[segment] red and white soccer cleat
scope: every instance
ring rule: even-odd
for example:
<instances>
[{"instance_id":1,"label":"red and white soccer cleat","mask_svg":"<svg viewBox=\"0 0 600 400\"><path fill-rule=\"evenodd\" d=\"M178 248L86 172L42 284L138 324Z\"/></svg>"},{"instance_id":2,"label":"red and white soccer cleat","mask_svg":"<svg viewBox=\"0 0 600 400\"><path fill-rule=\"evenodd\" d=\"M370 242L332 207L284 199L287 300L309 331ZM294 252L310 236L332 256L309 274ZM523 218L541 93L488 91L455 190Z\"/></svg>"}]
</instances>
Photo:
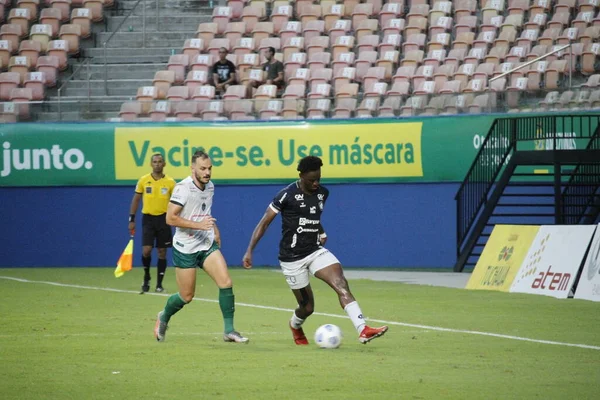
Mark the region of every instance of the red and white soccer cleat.
<instances>
[{"instance_id":1,"label":"red and white soccer cleat","mask_svg":"<svg viewBox=\"0 0 600 400\"><path fill-rule=\"evenodd\" d=\"M308 345L309 343L306 337L302 328L297 328L299 329L293 328L290 323L289 327L292 332L294 341L296 345Z\"/></svg>"},{"instance_id":2,"label":"red and white soccer cleat","mask_svg":"<svg viewBox=\"0 0 600 400\"><path fill-rule=\"evenodd\" d=\"M377 328L373 328L366 325L365 326L359 336L359 341L364 344L365 344L376 338L381 336L385 334L388 330L388 326L384 326Z\"/></svg>"}]
</instances>

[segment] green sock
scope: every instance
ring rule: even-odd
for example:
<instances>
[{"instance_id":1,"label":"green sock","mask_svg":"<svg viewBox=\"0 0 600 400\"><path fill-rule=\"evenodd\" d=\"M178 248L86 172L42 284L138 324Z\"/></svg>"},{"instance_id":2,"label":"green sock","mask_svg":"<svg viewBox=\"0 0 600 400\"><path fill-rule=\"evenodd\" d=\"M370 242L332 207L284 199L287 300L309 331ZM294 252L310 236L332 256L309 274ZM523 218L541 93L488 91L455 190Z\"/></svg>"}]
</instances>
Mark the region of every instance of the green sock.
<instances>
[{"instance_id":1,"label":"green sock","mask_svg":"<svg viewBox=\"0 0 600 400\"><path fill-rule=\"evenodd\" d=\"M169 297L165 306L162 316L162 322L168 323L170 319L173 315L179 311L187 304L181 297L178 292Z\"/></svg>"},{"instance_id":2,"label":"green sock","mask_svg":"<svg viewBox=\"0 0 600 400\"><path fill-rule=\"evenodd\" d=\"M223 315L224 323L224 329L225 333L229 333L234 331L234 325L233 323L235 307L235 298L232 288L221 288L219 291L219 304Z\"/></svg>"}]
</instances>

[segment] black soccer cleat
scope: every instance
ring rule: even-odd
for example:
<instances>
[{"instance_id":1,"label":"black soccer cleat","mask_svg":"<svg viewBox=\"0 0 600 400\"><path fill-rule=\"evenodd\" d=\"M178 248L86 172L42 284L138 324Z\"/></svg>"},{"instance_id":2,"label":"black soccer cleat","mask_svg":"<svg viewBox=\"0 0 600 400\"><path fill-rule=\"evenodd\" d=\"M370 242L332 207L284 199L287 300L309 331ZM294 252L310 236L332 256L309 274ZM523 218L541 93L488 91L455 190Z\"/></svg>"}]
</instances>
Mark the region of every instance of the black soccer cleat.
<instances>
[{"instance_id":1,"label":"black soccer cleat","mask_svg":"<svg viewBox=\"0 0 600 400\"><path fill-rule=\"evenodd\" d=\"M149 280L144 280L144 281L141 288L141 294L148 292L149 292L150 288Z\"/></svg>"},{"instance_id":2,"label":"black soccer cleat","mask_svg":"<svg viewBox=\"0 0 600 400\"><path fill-rule=\"evenodd\" d=\"M155 290L155 292L160 293L165 292L165 289L161 286L157 286Z\"/></svg>"}]
</instances>

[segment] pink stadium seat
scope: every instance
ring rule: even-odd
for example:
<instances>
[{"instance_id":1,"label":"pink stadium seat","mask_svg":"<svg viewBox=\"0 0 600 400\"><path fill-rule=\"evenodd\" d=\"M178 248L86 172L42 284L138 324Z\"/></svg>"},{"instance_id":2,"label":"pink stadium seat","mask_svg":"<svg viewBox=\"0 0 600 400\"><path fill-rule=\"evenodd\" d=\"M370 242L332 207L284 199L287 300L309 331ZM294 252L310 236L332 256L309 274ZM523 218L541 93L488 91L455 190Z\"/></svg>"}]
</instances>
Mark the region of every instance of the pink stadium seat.
<instances>
[{"instance_id":1,"label":"pink stadium seat","mask_svg":"<svg viewBox=\"0 0 600 400\"><path fill-rule=\"evenodd\" d=\"M61 26L59 34L59 39L67 41L68 45L68 54L73 55L79 54L79 40L81 36L81 27L78 25L70 24L66 24Z\"/></svg>"},{"instance_id":2,"label":"pink stadium seat","mask_svg":"<svg viewBox=\"0 0 600 400\"><path fill-rule=\"evenodd\" d=\"M28 57L32 66L36 66L38 58L41 51L41 45L37 42L29 40L25 40L20 42L19 53L20 56Z\"/></svg>"},{"instance_id":3,"label":"pink stadium seat","mask_svg":"<svg viewBox=\"0 0 600 400\"><path fill-rule=\"evenodd\" d=\"M0 71L1 69L8 65L9 60L13 53L12 42L10 41L4 40L0 40Z\"/></svg>"},{"instance_id":4,"label":"pink stadium seat","mask_svg":"<svg viewBox=\"0 0 600 400\"><path fill-rule=\"evenodd\" d=\"M395 117L399 111L402 104L402 98L395 96L391 96L384 99L383 104L379 108L379 112L378 117Z\"/></svg>"},{"instance_id":5,"label":"pink stadium seat","mask_svg":"<svg viewBox=\"0 0 600 400\"><path fill-rule=\"evenodd\" d=\"M246 25L246 34L250 34L254 28L254 26L258 23L261 18L262 10L255 4L253 5L244 7L242 14L242 20Z\"/></svg>"},{"instance_id":6,"label":"pink stadium seat","mask_svg":"<svg viewBox=\"0 0 600 400\"><path fill-rule=\"evenodd\" d=\"M271 15L271 21L273 24L274 33L279 34L286 26L289 20L292 18L293 12L292 6L288 5L278 5L273 11Z\"/></svg>"},{"instance_id":7,"label":"pink stadium seat","mask_svg":"<svg viewBox=\"0 0 600 400\"><path fill-rule=\"evenodd\" d=\"M226 26L224 34L224 37L230 41L230 43L235 43L239 39L245 34L245 22L229 22Z\"/></svg>"},{"instance_id":8,"label":"pink stadium seat","mask_svg":"<svg viewBox=\"0 0 600 400\"><path fill-rule=\"evenodd\" d=\"M168 90L166 99L173 103L181 101L190 100L191 91L190 87L186 86L173 86Z\"/></svg>"},{"instance_id":9,"label":"pink stadium seat","mask_svg":"<svg viewBox=\"0 0 600 400\"><path fill-rule=\"evenodd\" d=\"M68 66L67 59L68 61L68 47L69 45L67 41L63 40L53 40L48 43L48 49L47 54L50 56L54 56L58 61L58 67L60 71L66 70Z\"/></svg>"},{"instance_id":10,"label":"pink stadium seat","mask_svg":"<svg viewBox=\"0 0 600 400\"><path fill-rule=\"evenodd\" d=\"M217 24L217 34L224 34L227 26L231 18L231 8L227 7L215 7L212 14L212 22Z\"/></svg>"},{"instance_id":11,"label":"pink stadium seat","mask_svg":"<svg viewBox=\"0 0 600 400\"><path fill-rule=\"evenodd\" d=\"M185 86L188 87L191 94L198 87L202 86L208 83L209 79L208 72L205 70L193 70L188 72L187 76L184 82Z\"/></svg>"},{"instance_id":12,"label":"pink stadium seat","mask_svg":"<svg viewBox=\"0 0 600 400\"><path fill-rule=\"evenodd\" d=\"M57 82L57 78L59 69L59 60L57 57L49 55L50 56L39 56L36 68L38 72L44 73L45 82L47 87L55 87Z\"/></svg>"},{"instance_id":13,"label":"pink stadium seat","mask_svg":"<svg viewBox=\"0 0 600 400\"><path fill-rule=\"evenodd\" d=\"M196 38L202 39L205 46L213 40L217 34L218 26L216 23L200 23L197 29L196 34ZM246 24L246 29L248 29L248 24Z\"/></svg>"},{"instance_id":14,"label":"pink stadium seat","mask_svg":"<svg viewBox=\"0 0 600 400\"><path fill-rule=\"evenodd\" d=\"M9 11L8 19L7 17L8 24L17 25L21 27L21 31L25 33L29 31L30 24L33 20L33 18L29 10L30 9L18 8L14 8Z\"/></svg>"},{"instance_id":15,"label":"pink stadium seat","mask_svg":"<svg viewBox=\"0 0 600 400\"><path fill-rule=\"evenodd\" d=\"M44 100L45 96L45 78L43 72L32 72L27 74L23 84L24 88L31 90L32 96L32 100L36 101L40 101Z\"/></svg>"},{"instance_id":16,"label":"pink stadium seat","mask_svg":"<svg viewBox=\"0 0 600 400\"><path fill-rule=\"evenodd\" d=\"M182 54L180 55L174 55L170 56L168 63L167 70L174 72L174 84L180 85L184 83L185 78L186 70L189 64L189 56Z\"/></svg>"},{"instance_id":17,"label":"pink stadium seat","mask_svg":"<svg viewBox=\"0 0 600 400\"><path fill-rule=\"evenodd\" d=\"M295 37L302 36L302 27L300 21L288 21L284 28L280 31L279 35L282 43L286 43L288 39Z\"/></svg>"},{"instance_id":18,"label":"pink stadium seat","mask_svg":"<svg viewBox=\"0 0 600 400\"><path fill-rule=\"evenodd\" d=\"M332 118L340 119L341 118L351 118L356 110L356 105L357 101L356 98L342 97L338 97L336 100L336 104L333 113Z\"/></svg>"},{"instance_id":19,"label":"pink stadium seat","mask_svg":"<svg viewBox=\"0 0 600 400\"><path fill-rule=\"evenodd\" d=\"M0 101L8 101L10 98L10 94L12 90L19 87L21 80L20 74L15 72L7 72L3 73L0 73Z\"/></svg>"},{"instance_id":20,"label":"pink stadium seat","mask_svg":"<svg viewBox=\"0 0 600 400\"><path fill-rule=\"evenodd\" d=\"M19 46L20 39L24 34L21 26L19 25L7 24L3 24L0 28L0 40L4 40L11 43L11 47L15 52Z\"/></svg>"}]
</instances>

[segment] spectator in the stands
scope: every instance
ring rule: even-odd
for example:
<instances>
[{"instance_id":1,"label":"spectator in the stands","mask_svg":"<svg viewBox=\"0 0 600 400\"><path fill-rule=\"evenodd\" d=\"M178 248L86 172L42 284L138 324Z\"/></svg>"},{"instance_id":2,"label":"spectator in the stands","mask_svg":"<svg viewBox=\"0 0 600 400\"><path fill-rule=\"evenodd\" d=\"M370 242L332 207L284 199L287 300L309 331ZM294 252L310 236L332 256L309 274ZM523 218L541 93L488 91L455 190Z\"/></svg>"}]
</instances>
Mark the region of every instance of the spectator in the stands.
<instances>
[{"instance_id":1,"label":"spectator in the stands","mask_svg":"<svg viewBox=\"0 0 600 400\"><path fill-rule=\"evenodd\" d=\"M267 60L262 66L262 70L265 71L266 75L264 84L272 85L276 86L278 90L283 88L284 84L284 67L283 63L275 59L275 52L276 52L274 47L269 47L265 54ZM259 82L253 81L250 81L250 85L255 88L259 86Z\"/></svg>"},{"instance_id":2,"label":"spectator in the stands","mask_svg":"<svg viewBox=\"0 0 600 400\"><path fill-rule=\"evenodd\" d=\"M219 49L219 60L212 66L213 80L216 90L216 94L223 96L229 86L235 84L236 80L236 68L234 64L226 58L228 53L226 48L223 47Z\"/></svg>"}]
</instances>

